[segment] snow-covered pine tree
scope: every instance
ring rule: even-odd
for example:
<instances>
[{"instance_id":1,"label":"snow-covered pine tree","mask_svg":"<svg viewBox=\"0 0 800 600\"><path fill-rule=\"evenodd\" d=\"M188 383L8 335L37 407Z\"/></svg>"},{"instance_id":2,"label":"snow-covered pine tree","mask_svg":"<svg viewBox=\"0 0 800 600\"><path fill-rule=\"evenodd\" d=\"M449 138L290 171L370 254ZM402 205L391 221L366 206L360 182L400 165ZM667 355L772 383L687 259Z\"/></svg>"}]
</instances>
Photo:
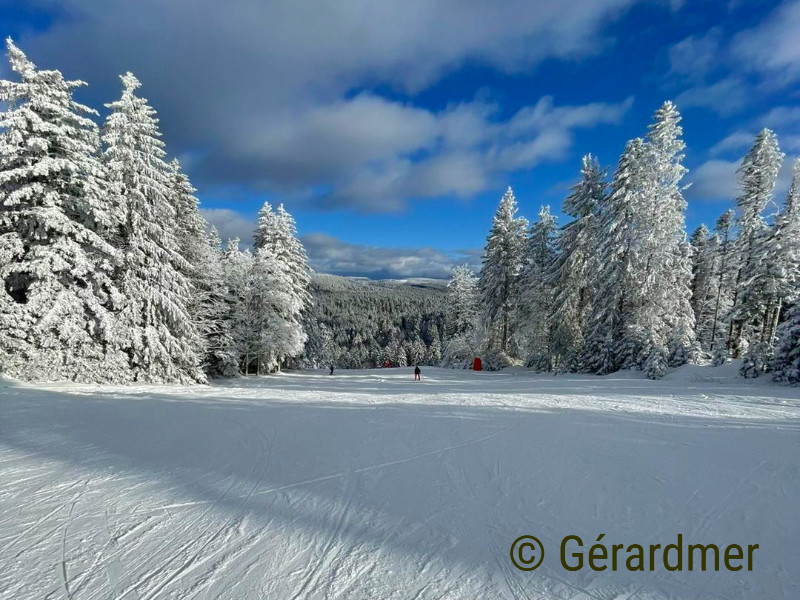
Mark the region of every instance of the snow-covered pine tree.
<instances>
[{"instance_id":1,"label":"snow-covered pine tree","mask_svg":"<svg viewBox=\"0 0 800 600\"><path fill-rule=\"evenodd\" d=\"M300 356L307 337L302 327L302 305L295 294L293 278L286 263L273 253L269 246L264 246L256 250L251 265L249 300L251 304L249 312L252 318L253 342L249 352L255 360L257 374L279 370L286 358Z\"/></svg>"},{"instance_id":2,"label":"snow-covered pine tree","mask_svg":"<svg viewBox=\"0 0 800 600\"><path fill-rule=\"evenodd\" d=\"M701 224L694 232L690 239L692 251L692 307L695 317L697 336L702 348L706 351L710 346L711 332L713 325L714 307L717 291L716 272L717 268L716 263L719 241L716 235L711 233L705 225Z\"/></svg>"},{"instance_id":3,"label":"snow-covered pine tree","mask_svg":"<svg viewBox=\"0 0 800 600\"><path fill-rule=\"evenodd\" d=\"M501 200L488 236L483 256L483 263L478 284L481 308L489 328L488 348L504 354L508 351L508 343L513 333L512 314L517 301L519 276L524 263L525 255L527 221L522 217L517 217L517 203L510 186Z\"/></svg>"},{"instance_id":4,"label":"snow-covered pine tree","mask_svg":"<svg viewBox=\"0 0 800 600\"><path fill-rule=\"evenodd\" d=\"M762 313L759 320L761 329L759 337L751 340L741 370L742 375L746 377L755 377L771 369L776 332L782 308L796 293L798 278L798 265L797 260L800 241L800 229L798 225L797 204L800 181L800 165L796 162L794 166L794 178L784 205L778 214L774 217L772 226L767 228L755 241L755 263L752 269L752 279L745 284L745 294L758 295Z\"/></svg>"},{"instance_id":5,"label":"snow-covered pine tree","mask_svg":"<svg viewBox=\"0 0 800 600\"><path fill-rule=\"evenodd\" d=\"M773 233L768 245L759 254L764 264L760 270L761 276L769 302L769 311L766 317L762 340L771 344L775 334L782 306L795 294L796 285L800 279L800 157L793 162L793 179L785 201L780 211L775 217L772 229Z\"/></svg>"},{"instance_id":6,"label":"snow-covered pine tree","mask_svg":"<svg viewBox=\"0 0 800 600\"><path fill-rule=\"evenodd\" d=\"M253 327L255 316L250 314L253 304L251 300L252 287L250 283L252 256L249 250L243 252L239 248L239 238L228 240L222 259L223 271L226 293L225 300L228 325L227 326L233 341L233 354L238 364L239 372L248 374L251 361L251 349L254 343L253 337Z\"/></svg>"},{"instance_id":7,"label":"snow-covered pine tree","mask_svg":"<svg viewBox=\"0 0 800 600\"><path fill-rule=\"evenodd\" d=\"M178 160L174 159L169 165L172 186L171 199L176 209L177 238L181 254L185 260L183 267L187 269L184 273L192 287L187 310L200 335L201 346L196 349L198 355L203 356L202 365L208 376L222 377L235 375L238 369L236 358L233 352L233 341L228 328L225 284L222 268L222 251L218 233L214 229L209 235L206 231L208 224L199 212L199 202L195 196L195 191L187 176L182 170Z\"/></svg>"},{"instance_id":8,"label":"snow-covered pine tree","mask_svg":"<svg viewBox=\"0 0 800 600\"><path fill-rule=\"evenodd\" d=\"M466 265L462 265L455 268L448 284L448 304L451 310L448 319L448 332L451 337L466 334L474 329L478 310L477 301L477 279L474 272Z\"/></svg>"},{"instance_id":9,"label":"snow-covered pine tree","mask_svg":"<svg viewBox=\"0 0 800 600\"><path fill-rule=\"evenodd\" d=\"M115 203L123 211L124 219L119 233L123 251L123 260L118 276L118 287L127 300L118 320L119 339L123 341L134 380L153 382L201 382L206 380L201 368L201 339L188 310L191 297L191 284L186 275L189 269L178 242L177 209L172 200L172 184L169 167L164 161L165 154L155 110L142 98L135 95L140 83L130 72L122 76L123 92L120 99L107 105L111 112L106 121L103 137L106 146L105 159Z\"/></svg>"},{"instance_id":10,"label":"snow-covered pine tree","mask_svg":"<svg viewBox=\"0 0 800 600\"><path fill-rule=\"evenodd\" d=\"M682 139L681 116L672 102L665 102L655 113L645 146L644 175L645 179L641 203L633 218L637 221L637 251L632 266L639 284L636 288L637 296L632 305L632 314L625 336L628 347L632 350L645 340L636 357L629 355L628 366L642 366L649 353L667 354L670 366L682 365L696 350L694 315L691 308L691 267L688 249L685 245L685 212L686 204L681 191L681 181L687 170L682 164L685 145Z\"/></svg>"},{"instance_id":11,"label":"snow-covered pine tree","mask_svg":"<svg viewBox=\"0 0 800 600\"><path fill-rule=\"evenodd\" d=\"M205 272L200 281L202 287L196 287L196 291L200 296L198 323L205 342L205 355L202 366L209 377L233 377L239 372L238 356L232 330L233 321L230 317L229 294L224 267L224 256L220 238L216 228L211 227L206 237L207 243L200 248L204 250L198 260Z\"/></svg>"},{"instance_id":12,"label":"snow-covered pine tree","mask_svg":"<svg viewBox=\"0 0 800 600\"><path fill-rule=\"evenodd\" d=\"M280 260L286 265L291 277L294 293L304 312L311 305L311 299L309 288L311 274L305 249L298 238L295 221L281 203L274 212L269 202L265 202L259 214L254 246L256 250L266 247Z\"/></svg>"},{"instance_id":13,"label":"snow-covered pine tree","mask_svg":"<svg viewBox=\"0 0 800 600\"><path fill-rule=\"evenodd\" d=\"M19 81L0 80L0 210L0 328L0 369L15 377L32 380L116 381L125 379L124 359L115 346L112 328L114 307L121 302L112 281L112 268L119 255L104 237L116 218L105 200L104 170L99 159L98 129L90 117L96 112L74 101L71 94L84 82L67 80L56 70L39 70L9 38L6 43L10 64Z\"/></svg>"},{"instance_id":14,"label":"snow-covered pine tree","mask_svg":"<svg viewBox=\"0 0 800 600\"><path fill-rule=\"evenodd\" d=\"M575 219L563 227L556 241L557 258L552 267L550 277L554 290L554 304L550 342L550 351L554 368L558 371L575 371L580 368L579 361L586 333L588 313L591 308L593 294L590 282L597 267L596 259L597 243L597 225L596 210L602 205L606 192L605 173L592 155L583 156L582 180L572 188L572 192L563 202L562 211Z\"/></svg>"},{"instance_id":15,"label":"snow-covered pine tree","mask_svg":"<svg viewBox=\"0 0 800 600\"><path fill-rule=\"evenodd\" d=\"M734 211L729 209L718 218L715 227L715 236L718 240L715 261L715 274L716 289L714 302L712 324L709 343L709 351L712 352L714 364L718 365L723 364L728 355L728 351L724 336L726 332L723 319L730 311L732 306L734 273L731 267L731 260L732 248L735 242L732 236L734 217Z\"/></svg>"},{"instance_id":16,"label":"snow-covered pine tree","mask_svg":"<svg viewBox=\"0 0 800 600\"><path fill-rule=\"evenodd\" d=\"M436 367L440 364L442 357L442 348L441 339L437 325L434 322L428 329L428 333L429 343L427 347L425 363Z\"/></svg>"},{"instance_id":17,"label":"snow-covered pine tree","mask_svg":"<svg viewBox=\"0 0 800 600\"><path fill-rule=\"evenodd\" d=\"M260 289L265 289L271 279L275 287L272 292L271 310L273 314L270 330L275 346L268 349L270 363L265 365L271 370L280 367L282 362L301 353L307 336L303 329L303 314L310 307L311 299L309 290L310 272L304 248L297 238L294 220L281 204L274 212L269 203L265 203L260 212L255 237L255 257L254 266L263 280L258 282ZM275 319L284 319L280 327Z\"/></svg>"},{"instance_id":18,"label":"snow-covered pine tree","mask_svg":"<svg viewBox=\"0 0 800 600\"><path fill-rule=\"evenodd\" d=\"M785 259L790 281L794 283L800 279L800 158L796 158L793 163L793 178L781 213L778 218L778 226L781 231L781 244L785 251Z\"/></svg>"},{"instance_id":19,"label":"snow-covered pine tree","mask_svg":"<svg viewBox=\"0 0 800 600\"><path fill-rule=\"evenodd\" d=\"M795 384L800 383L800 289L794 295L794 299L787 309L785 318L778 328L778 342L775 349L774 358L772 363L773 377L776 381L787 382Z\"/></svg>"},{"instance_id":20,"label":"snow-covered pine tree","mask_svg":"<svg viewBox=\"0 0 800 600\"><path fill-rule=\"evenodd\" d=\"M598 227L597 264L589 285L595 291L588 323L588 332L581 358L581 370L601 374L612 372L620 368L625 362L624 334L630 317L630 306L633 299L638 297L640 284L632 270L636 237L634 215L641 205L645 179L644 167L646 152L644 141L640 137L628 142L622 155L612 181L610 193L604 198L597 211Z\"/></svg>"},{"instance_id":21,"label":"snow-covered pine tree","mask_svg":"<svg viewBox=\"0 0 800 600\"><path fill-rule=\"evenodd\" d=\"M466 367L479 350L479 342L476 330L478 322L478 298L477 279L474 272L466 265L462 265L455 268L448 284L447 301L448 308L446 333L447 339L443 354L443 365Z\"/></svg>"},{"instance_id":22,"label":"snow-covered pine tree","mask_svg":"<svg viewBox=\"0 0 800 600\"><path fill-rule=\"evenodd\" d=\"M515 329L522 355L526 357L526 364L540 371L549 371L552 367L549 345L553 306L553 285L549 275L556 257L556 241L557 223L548 206L542 206L537 221L531 226L526 246L526 259L521 271L518 286L517 308L514 315Z\"/></svg>"},{"instance_id":23,"label":"snow-covered pine tree","mask_svg":"<svg viewBox=\"0 0 800 600\"><path fill-rule=\"evenodd\" d=\"M772 199L779 169L784 156L779 147L777 137L770 129L764 129L757 136L753 146L745 157L738 171L740 179L741 193L737 198L739 236L735 250L735 266L737 274L735 279L733 305L730 319L728 344L732 355L737 358L750 343L761 341L769 311L773 303L773 294L764 284L763 277L769 277L769 264L763 259L772 234L763 216L763 212Z\"/></svg>"}]
</instances>

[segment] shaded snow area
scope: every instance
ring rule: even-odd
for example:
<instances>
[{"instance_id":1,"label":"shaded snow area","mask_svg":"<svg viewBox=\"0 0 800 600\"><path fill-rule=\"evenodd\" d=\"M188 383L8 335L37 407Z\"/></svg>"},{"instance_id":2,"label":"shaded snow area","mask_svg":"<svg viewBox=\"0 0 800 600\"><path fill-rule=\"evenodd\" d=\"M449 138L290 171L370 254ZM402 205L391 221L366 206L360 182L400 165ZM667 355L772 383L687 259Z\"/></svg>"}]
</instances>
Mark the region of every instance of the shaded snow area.
<instances>
[{"instance_id":1,"label":"shaded snow area","mask_svg":"<svg viewBox=\"0 0 800 600\"><path fill-rule=\"evenodd\" d=\"M800 598L800 389L736 379L734 367L685 367L654 383L630 372L608 376L546 376L517 371L482 373L424 368L422 381L415 383L410 369L294 373L224 382L206 387L146 387L106 388L69 385L31 386L0 380L0 596L5 599L360 599L409 598L420 599L793 599ZM561 540L572 533L583 538L586 553L601 533L605 544L675 544L679 532L687 543L758 545L752 571L686 572L666 572L659 557L652 572L565 570L558 559ZM543 563L535 572L520 572L510 563L510 544L523 533L537 536L546 548Z\"/></svg>"}]
</instances>

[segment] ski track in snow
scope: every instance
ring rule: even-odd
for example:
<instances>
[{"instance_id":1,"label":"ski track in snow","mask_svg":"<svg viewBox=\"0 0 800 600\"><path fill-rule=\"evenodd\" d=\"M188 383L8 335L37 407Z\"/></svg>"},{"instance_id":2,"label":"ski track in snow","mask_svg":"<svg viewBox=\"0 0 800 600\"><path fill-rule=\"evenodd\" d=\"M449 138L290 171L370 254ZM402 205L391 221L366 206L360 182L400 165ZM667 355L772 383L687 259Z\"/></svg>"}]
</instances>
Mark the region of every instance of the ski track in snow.
<instances>
[{"instance_id":1,"label":"ski track in snow","mask_svg":"<svg viewBox=\"0 0 800 600\"><path fill-rule=\"evenodd\" d=\"M184 388L172 386L105 387L67 384L29 385L0 379L0 597L4 600L318 599L337 598L622 600L800 598L800 521L796 515L800 483L800 389L738 380L732 367L683 367L657 383L628 372L605 377L537 375L514 369L495 374L424 368L422 382L413 382L411 369L291 373ZM607 543L672 544L681 532L686 543L760 544L753 572L690 572L565 571L559 564L559 543L569 533L582 536L586 553L601 532ZM538 536L546 548L544 564L532 574L515 570L507 556L511 542L524 533Z\"/></svg>"}]
</instances>

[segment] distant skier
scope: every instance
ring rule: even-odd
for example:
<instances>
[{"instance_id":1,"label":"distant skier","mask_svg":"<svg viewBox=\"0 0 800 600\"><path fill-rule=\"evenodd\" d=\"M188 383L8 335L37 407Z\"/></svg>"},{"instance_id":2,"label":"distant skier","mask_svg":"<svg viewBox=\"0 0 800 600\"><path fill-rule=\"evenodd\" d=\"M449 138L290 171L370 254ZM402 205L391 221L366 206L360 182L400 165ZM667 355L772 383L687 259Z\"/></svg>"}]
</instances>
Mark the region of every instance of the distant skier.
<instances>
[{"instance_id":1,"label":"distant skier","mask_svg":"<svg viewBox=\"0 0 800 600\"><path fill-rule=\"evenodd\" d=\"M332 363L330 366L330 375L333 375L334 373L334 366Z\"/></svg>"},{"instance_id":2,"label":"distant skier","mask_svg":"<svg viewBox=\"0 0 800 600\"><path fill-rule=\"evenodd\" d=\"M417 365L414 370L415 381L417 381L421 380L421 371L419 366Z\"/></svg>"}]
</instances>

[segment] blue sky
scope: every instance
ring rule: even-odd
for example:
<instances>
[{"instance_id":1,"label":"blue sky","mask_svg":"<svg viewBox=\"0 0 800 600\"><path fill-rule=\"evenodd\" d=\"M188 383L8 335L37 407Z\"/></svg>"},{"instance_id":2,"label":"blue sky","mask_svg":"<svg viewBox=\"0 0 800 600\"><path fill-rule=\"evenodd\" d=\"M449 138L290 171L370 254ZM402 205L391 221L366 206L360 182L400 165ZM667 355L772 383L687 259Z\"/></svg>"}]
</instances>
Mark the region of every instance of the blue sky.
<instances>
[{"instance_id":1,"label":"blue sky","mask_svg":"<svg viewBox=\"0 0 800 600\"><path fill-rule=\"evenodd\" d=\"M590 151L612 169L627 139L645 134L652 114L665 99L675 100L684 117L690 231L701 222L712 223L736 195L735 168L758 129L767 126L778 132L787 160L780 178L778 200L788 186L791 160L800 150L800 0L663 1L599 0L441 0L301 2L294 0L138 0L5 0L0 6L0 25L40 67L59 68L68 76L89 82L79 99L98 108L120 94L119 74L131 69L143 83L142 92L158 110L169 151L180 158L196 187L207 217L226 235L248 236L262 201L284 202L293 215L317 270L377 277L445 276L452 263L477 260L496 205L507 184L513 186L523 215L534 220L541 204L549 204L555 213L579 169L581 155Z\"/></svg>"}]
</instances>

